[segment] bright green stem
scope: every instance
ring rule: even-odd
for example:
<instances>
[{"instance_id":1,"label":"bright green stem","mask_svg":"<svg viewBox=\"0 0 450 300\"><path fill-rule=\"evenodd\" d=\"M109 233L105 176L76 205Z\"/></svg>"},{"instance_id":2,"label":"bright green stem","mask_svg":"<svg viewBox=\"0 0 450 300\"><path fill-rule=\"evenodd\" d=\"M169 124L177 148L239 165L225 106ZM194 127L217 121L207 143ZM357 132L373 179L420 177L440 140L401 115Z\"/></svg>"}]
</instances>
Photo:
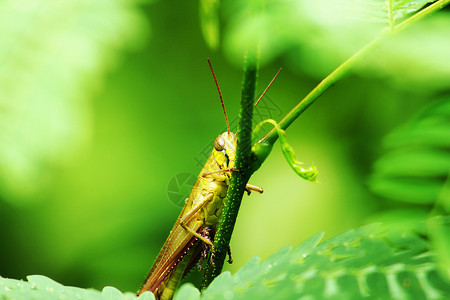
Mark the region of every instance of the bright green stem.
<instances>
[{"instance_id":1,"label":"bright green stem","mask_svg":"<svg viewBox=\"0 0 450 300\"><path fill-rule=\"evenodd\" d=\"M214 241L214 249L213 264L207 265L203 279L203 288L207 287L215 277L220 274L224 263L239 209L246 185L252 173L249 167L250 157L252 154L251 150L252 140L252 123L257 73L258 69L256 52L248 54L244 67L243 88L242 93L240 114L239 115L239 124L237 136L238 141L237 144L235 168L239 171L233 172L227 196Z\"/></svg>"},{"instance_id":2,"label":"bright green stem","mask_svg":"<svg viewBox=\"0 0 450 300\"><path fill-rule=\"evenodd\" d=\"M380 36L376 38L349 58L323 80L303 99L279 122L282 129L286 130L293 121L294 121L312 104L330 87L352 70L354 66L358 62L373 49L387 36L395 34L401 31L427 16L439 10L450 3L450 0L440 0L420 11L401 23L397 25L392 29L387 28L381 32ZM264 143L267 150L277 140L278 136L275 129L272 129L260 143Z\"/></svg>"}]
</instances>

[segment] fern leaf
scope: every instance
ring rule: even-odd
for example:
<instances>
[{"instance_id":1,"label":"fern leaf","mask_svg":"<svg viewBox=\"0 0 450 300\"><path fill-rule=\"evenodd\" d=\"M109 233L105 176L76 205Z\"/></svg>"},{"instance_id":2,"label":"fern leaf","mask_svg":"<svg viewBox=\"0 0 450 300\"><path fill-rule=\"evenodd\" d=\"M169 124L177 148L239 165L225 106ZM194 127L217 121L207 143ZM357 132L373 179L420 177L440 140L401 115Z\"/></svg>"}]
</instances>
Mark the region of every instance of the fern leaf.
<instances>
[{"instance_id":1,"label":"fern leaf","mask_svg":"<svg viewBox=\"0 0 450 300\"><path fill-rule=\"evenodd\" d=\"M427 240L413 230L388 229L380 224L375 224L346 232L319 244L322 234L315 235L295 249L283 248L260 264L258 258L252 259L234 275L226 272L215 279L211 285L202 293L200 299L359 299L367 297L371 299L446 299L450 294L450 284L441 277L433 260L434 254L430 252ZM184 286L174 299L184 299ZM188 292L193 294L191 285Z\"/></svg>"}]
</instances>

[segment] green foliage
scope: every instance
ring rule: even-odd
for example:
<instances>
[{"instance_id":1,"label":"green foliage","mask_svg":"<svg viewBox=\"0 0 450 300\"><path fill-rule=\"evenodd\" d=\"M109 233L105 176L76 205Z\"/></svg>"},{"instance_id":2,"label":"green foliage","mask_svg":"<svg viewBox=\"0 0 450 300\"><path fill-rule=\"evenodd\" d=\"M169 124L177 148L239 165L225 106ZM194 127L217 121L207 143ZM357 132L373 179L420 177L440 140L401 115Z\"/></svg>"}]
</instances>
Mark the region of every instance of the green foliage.
<instances>
[{"instance_id":1,"label":"green foliage","mask_svg":"<svg viewBox=\"0 0 450 300\"><path fill-rule=\"evenodd\" d=\"M449 180L450 164L450 98L444 98L431 104L410 121L387 135L384 140L385 152L374 164L374 171L369 183L373 192L389 199L409 203L425 205L432 205L438 200L445 184Z\"/></svg>"},{"instance_id":2,"label":"green foliage","mask_svg":"<svg viewBox=\"0 0 450 300\"><path fill-rule=\"evenodd\" d=\"M406 208L383 212L373 219L378 219L394 226L407 223L411 224L426 219L429 212L434 215L449 215L450 209L450 97L445 97L430 104L409 121L387 135L384 140L385 152L373 165L374 170L369 182L369 186L373 192L394 202L398 201L408 205L415 205L422 209L413 210ZM445 218L441 223L431 219L428 223L429 236L437 257L437 261L442 275L450 281L450 261L448 257L448 252L450 248L450 226Z\"/></svg>"},{"instance_id":3,"label":"green foliage","mask_svg":"<svg viewBox=\"0 0 450 300\"><path fill-rule=\"evenodd\" d=\"M216 278L200 297L192 285L182 286L174 299L298 299L358 299L367 297L371 299L446 299L450 294L450 284L438 275L436 265L433 261L434 254L429 251L429 243L421 236L422 230L407 230L386 228L380 224L374 224L362 228L346 232L319 244L323 234L315 235L296 248L283 248L262 263L255 257L233 275L227 272ZM449 220L437 219L438 224Z\"/></svg>"},{"instance_id":4,"label":"green foliage","mask_svg":"<svg viewBox=\"0 0 450 300\"><path fill-rule=\"evenodd\" d=\"M449 218L437 217L428 221L429 234L431 240L431 244L437 257L438 266L440 272L446 280L450 282L450 258L448 254L450 247L450 223L448 219ZM447 201L450 199L450 194L446 193Z\"/></svg>"},{"instance_id":5,"label":"green foliage","mask_svg":"<svg viewBox=\"0 0 450 300\"><path fill-rule=\"evenodd\" d=\"M3 300L29 300L52 299L81 299L104 300L128 300L137 299L135 295L131 293L123 293L113 287L105 287L101 292L95 290L78 288L76 287L64 286L54 281L47 277L40 275L32 275L27 277L28 281L22 281L0 277L0 298ZM140 295L139 300L153 300L155 299L153 294L149 292Z\"/></svg>"},{"instance_id":6,"label":"green foliage","mask_svg":"<svg viewBox=\"0 0 450 300\"><path fill-rule=\"evenodd\" d=\"M388 228L380 224L374 224L357 229L348 231L321 243L323 234L317 234L310 238L295 249L288 247L281 249L270 257L262 262L256 257L252 259L233 275L226 272L217 277L202 294L190 283L184 285L178 290L174 299L262 299L266 298L277 299L355 299L365 298L372 299L446 299L450 294L450 282L441 277L437 271L433 253L428 250L430 246L424 235L423 225L414 229ZM0 298L8 299L136 299L132 293L123 294L115 288L107 287L101 292L93 290L62 286L45 276L28 276L28 282L0 278ZM434 218L432 221L449 229L450 218ZM139 299L154 299L153 294L145 292Z\"/></svg>"},{"instance_id":7,"label":"green foliage","mask_svg":"<svg viewBox=\"0 0 450 300\"><path fill-rule=\"evenodd\" d=\"M281 57L286 64L305 71L320 79L354 53L390 27L390 23L396 25L431 1L392 1L392 6L388 5L389 1L379 0L361 1L357 0L279 1L268 1L266 10L259 13L255 21L250 22L246 16L249 4L235 5L230 9L228 26L224 30L224 45L227 54L236 64L240 62L244 50L242 46L249 40L253 40L261 33L261 57L263 65ZM450 19L448 14L443 13L423 22L383 44L378 51L371 54L355 71L365 76L388 79L389 83L409 89L417 87L410 85L412 81L427 89L446 86L450 76L450 63L447 58L447 50L450 46L450 41L447 37L446 28L450 27ZM331 48L333 55L329 55Z\"/></svg>"},{"instance_id":8,"label":"green foliage","mask_svg":"<svg viewBox=\"0 0 450 300\"><path fill-rule=\"evenodd\" d=\"M0 187L11 195L5 199L24 200L46 186L49 174L41 166L63 164L88 142L91 134L90 105L88 100L102 84L102 76L117 64L121 51L139 48L147 31L146 21L135 9L140 0L130 1L0 1L0 60L2 66L0 70L0 171Z\"/></svg>"}]
</instances>

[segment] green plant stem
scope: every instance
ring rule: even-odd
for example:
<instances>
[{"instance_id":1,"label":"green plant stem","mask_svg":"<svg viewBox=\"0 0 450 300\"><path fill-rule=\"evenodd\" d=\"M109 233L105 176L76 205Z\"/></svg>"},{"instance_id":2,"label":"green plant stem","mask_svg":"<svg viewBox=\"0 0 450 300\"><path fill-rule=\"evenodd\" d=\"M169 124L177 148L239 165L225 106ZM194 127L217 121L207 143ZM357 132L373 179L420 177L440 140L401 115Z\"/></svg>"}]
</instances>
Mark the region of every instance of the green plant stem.
<instances>
[{"instance_id":1,"label":"green plant stem","mask_svg":"<svg viewBox=\"0 0 450 300\"><path fill-rule=\"evenodd\" d=\"M202 288L207 287L215 277L217 277L221 272L226 256L239 209L246 185L252 173L249 167L250 155L251 157L253 107L255 95L256 81L258 69L257 58L256 52L249 52L244 65L243 88L242 92L237 139L236 159L235 166L238 171L234 172L230 182L227 197L215 236L214 241L214 249L213 264L208 264L205 271Z\"/></svg>"},{"instance_id":2,"label":"green plant stem","mask_svg":"<svg viewBox=\"0 0 450 300\"><path fill-rule=\"evenodd\" d=\"M282 129L286 129L312 104L330 87L352 70L353 66L358 62L373 49L386 37L397 33L407 28L427 16L441 9L450 3L450 0L440 0L420 11L401 23L395 26L393 31L387 28L382 31L379 37L376 38L370 42L356 53L349 58L331 73L323 80L304 98L279 122ZM258 142L265 143L269 145L273 145L278 137L275 130L271 130L263 139Z\"/></svg>"}]
</instances>

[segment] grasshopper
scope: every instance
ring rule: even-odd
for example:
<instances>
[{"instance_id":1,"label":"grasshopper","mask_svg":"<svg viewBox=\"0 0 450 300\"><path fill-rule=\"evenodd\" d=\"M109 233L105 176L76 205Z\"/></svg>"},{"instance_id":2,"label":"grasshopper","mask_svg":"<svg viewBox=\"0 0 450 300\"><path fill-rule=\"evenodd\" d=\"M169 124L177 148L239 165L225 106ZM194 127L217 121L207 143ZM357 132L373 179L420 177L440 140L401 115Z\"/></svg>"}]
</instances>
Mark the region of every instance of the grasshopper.
<instances>
[{"instance_id":1,"label":"grasshopper","mask_svg":"<svg viewBox=\"0 0 450 300\"><path fill-rule=\"evenodd\" d=\"M171 299L182 277L201 259L207 256L207 246L211 246L212 254L214 253L213 242L215 231L224 206L224 202L226 198L230 179L233 171L237 171L235 167L235 154L237 142L236 134L230 132L228 120L219 86L211 64L208 58L209 65L216 84L227 124L227 131L221 134L215 139L212 152L201 171L183 208L174 226L149 272L137 295L150 290L157 299ZM247 192L254 191L262 193L263 189L247 184Z\"/></svg>"},{"instance_id":2,"label":"grasshopper","mask_svg":"<svg viewBox=\"0 0 450 300\"><path fill-rule=\"evenodd\" d=\"M227 193L229 180L234 167L236 143L236 135L230 132L226 132L215 138L214 148L191 191L183 209L139 292L138 295L145 291L152 291L158 299L171 299L179 281L183 276L188 265L193 266L200 257L199 241L211 246L214 233L221 214Z\"/></svg>"}]
</instances>

